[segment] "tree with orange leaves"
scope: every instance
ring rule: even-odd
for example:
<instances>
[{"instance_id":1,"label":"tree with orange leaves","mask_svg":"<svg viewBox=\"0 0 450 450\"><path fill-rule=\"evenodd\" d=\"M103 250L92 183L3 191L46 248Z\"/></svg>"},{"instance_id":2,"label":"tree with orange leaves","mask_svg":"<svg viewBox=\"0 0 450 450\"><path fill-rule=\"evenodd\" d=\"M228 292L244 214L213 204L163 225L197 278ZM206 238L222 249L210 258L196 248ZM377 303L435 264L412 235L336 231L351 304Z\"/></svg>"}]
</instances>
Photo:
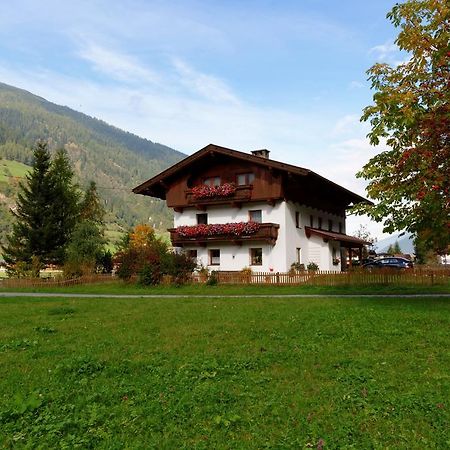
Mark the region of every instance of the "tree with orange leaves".
<instances>
[{"instance_id":1,"label":"tree with orange leaves","mask_svg":"<svg viewBox=\"0 0 450 450\"><path fill-rule=\"evenodd\" d=\"M384 222L384 232L411 231L427 248L439 253L446 253L450 244L450 5L448 0L409 0L396 6L386 15L396 27L401 28L395 43L408 54L409 60L395 67L385 64L375 64L368 72L372 87L376 91L373 97L374 104L365 108L361 120L370 122L371 130L368 136L372 145L378 145L381 139L385 140L389 148L371 159L356 176L369 180L367 190L368 196L375 201L374 205L357 205L353 210L359 214L367 214L376 221Z\"/></svg>"}]
</instances>

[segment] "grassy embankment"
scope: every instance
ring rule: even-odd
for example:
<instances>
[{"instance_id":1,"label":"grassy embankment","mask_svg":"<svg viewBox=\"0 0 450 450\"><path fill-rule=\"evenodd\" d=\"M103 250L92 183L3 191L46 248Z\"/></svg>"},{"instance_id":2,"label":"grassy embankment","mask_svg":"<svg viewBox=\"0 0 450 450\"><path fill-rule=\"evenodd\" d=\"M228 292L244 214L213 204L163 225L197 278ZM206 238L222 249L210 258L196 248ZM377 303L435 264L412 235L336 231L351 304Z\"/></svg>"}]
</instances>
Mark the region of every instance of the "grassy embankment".
<instances>
[{"instance_id":1,"label":"grassy embankment","mask_svg":"<svg viewBox=\"0 0 450 450\"><path fill-rule=\"evenodd\" d=\"M255 299L197 299L187 299L76 299L13 298L0 299L1 326L0 331L0 443L4 447L35 447L78 446L82 448L281 448L448 448L450 417L450 354L448 350L450 323L450 301L446 299L355 299Z\"/></svg>"}]
</instances>

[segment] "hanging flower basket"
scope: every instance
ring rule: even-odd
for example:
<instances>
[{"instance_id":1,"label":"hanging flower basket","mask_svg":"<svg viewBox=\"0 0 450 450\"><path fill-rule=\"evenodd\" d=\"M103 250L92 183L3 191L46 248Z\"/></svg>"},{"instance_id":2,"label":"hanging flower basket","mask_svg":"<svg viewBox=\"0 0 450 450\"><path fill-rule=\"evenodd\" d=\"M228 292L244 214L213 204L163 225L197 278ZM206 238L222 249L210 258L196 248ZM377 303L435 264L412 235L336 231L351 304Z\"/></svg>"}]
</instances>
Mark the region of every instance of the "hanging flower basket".
<instances>
[{"instance_id":1,"label":"hanging flower basket","mask_svg":"<svg viewBox=\"0 0 450 450\"><path fill-rule=\"evenodd\" d=\"M182 237L192 238L199 237L204 237L222 235L228 235L237 236L250 235L256 233L260 228L260 224L256 222L251 221L247 222L243 222L220 224L202 224L190 226L180 226L176 228L176 232Z\"/></svg>"},{"instance_id":2,"label":"hanging flower basket","mask_svg":"<svg viewBox=\"0 0 450 450\"><path fill-rule=\"evenodd\" d=\"M236 191L236 187L234 183L224 183L223 185L217 186L200 185L195 187L191 190L192 194L195 199L201 199L223 197L228 197L234 195L235 191Z\"/></svg>"}]
</instances>

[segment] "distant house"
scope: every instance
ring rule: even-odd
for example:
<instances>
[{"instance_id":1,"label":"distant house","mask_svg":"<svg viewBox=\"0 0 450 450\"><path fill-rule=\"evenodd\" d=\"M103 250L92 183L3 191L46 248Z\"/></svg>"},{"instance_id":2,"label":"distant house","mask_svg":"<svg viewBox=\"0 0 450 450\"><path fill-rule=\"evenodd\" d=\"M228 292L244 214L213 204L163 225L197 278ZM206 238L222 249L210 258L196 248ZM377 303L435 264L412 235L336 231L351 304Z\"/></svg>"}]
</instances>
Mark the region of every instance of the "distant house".
<instances>
[{"instance_id":1,"label":"distant house","mask_svg":"<svg viewBox=\"0 0 450 450\"><path fill-rule=\"evenodd\" d=\"M339 271L343 269L343 262L356 253L361 258L361 249L367 242L346 234L346 209L352 204L368 201L362 197L309 170L269 159L269 150L256 150L249 154L211 144L202 149L133 189L134 193L163 199L174 212L174 227L169 230L173 246L181 248L203 265L215 270L239 270L248 266L254 271L287 272L294 262L307 266L312 261L322 270Z\"/></svg>"}]
</instances>

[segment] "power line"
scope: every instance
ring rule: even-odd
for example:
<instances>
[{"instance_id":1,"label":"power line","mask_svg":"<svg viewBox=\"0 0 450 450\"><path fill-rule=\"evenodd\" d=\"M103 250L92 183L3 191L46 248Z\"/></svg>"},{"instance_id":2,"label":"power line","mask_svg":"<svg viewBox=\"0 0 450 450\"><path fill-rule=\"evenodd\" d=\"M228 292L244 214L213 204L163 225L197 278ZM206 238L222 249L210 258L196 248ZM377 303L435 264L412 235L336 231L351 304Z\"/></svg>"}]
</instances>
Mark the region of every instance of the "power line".
<instances>
[{"instance_id":1,"label":"power line","mask_svg":"<svg viewBox=\"0 0 450 450\"><path fill-rule=\"evenodd\" d=\"M96 188L100 189L117 190L127 191L131 193L132 192L132 188L128 188L124 187L125 188L115 187L105 186L101 186L96 183ZM24 176L10 176L7 178L11 178L19 180L20 179L26 179L26 177ZM88 186L89 188L89 184L78 184L78 186L87 188Z\"/></svg>"}]
</instances>

